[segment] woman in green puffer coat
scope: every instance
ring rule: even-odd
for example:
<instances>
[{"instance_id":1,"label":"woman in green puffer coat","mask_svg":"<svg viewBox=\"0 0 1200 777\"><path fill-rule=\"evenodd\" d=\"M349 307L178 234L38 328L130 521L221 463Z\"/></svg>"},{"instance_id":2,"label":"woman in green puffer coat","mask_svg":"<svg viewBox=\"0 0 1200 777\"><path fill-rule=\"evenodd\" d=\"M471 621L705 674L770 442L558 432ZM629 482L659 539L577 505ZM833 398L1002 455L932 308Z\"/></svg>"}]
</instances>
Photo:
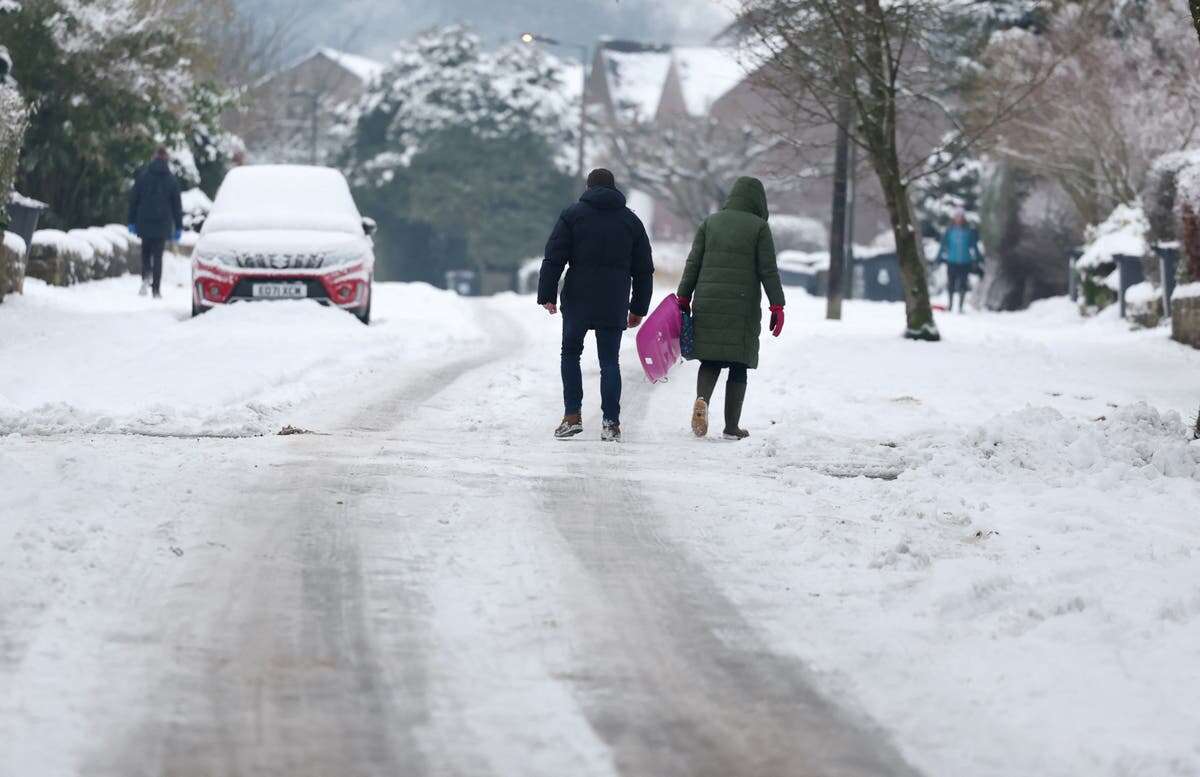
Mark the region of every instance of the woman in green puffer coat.
<instances>
[{"instance_id":1,"label":"woman in green puffer coat","mask_svg":"<svg viewBox=\"0 0 1200 777\"><path fill-rule=\"evenodd\" d=\"M701 361L692 420L693 432L700 438L707 434L709 405L722 369L729 368L725 397L725 438L741 440L750 435L739 424L747 387L747 370L758 368L762 290L766 291L771 312L770 329L777 338L783 329L785 298L777 266L774 244L768 221L769 214L764 186L757 178L738 178L723 209L704 220L697 232L677 293L684 309L694 311L695 357Z\"/></svg>"}]
</instances>

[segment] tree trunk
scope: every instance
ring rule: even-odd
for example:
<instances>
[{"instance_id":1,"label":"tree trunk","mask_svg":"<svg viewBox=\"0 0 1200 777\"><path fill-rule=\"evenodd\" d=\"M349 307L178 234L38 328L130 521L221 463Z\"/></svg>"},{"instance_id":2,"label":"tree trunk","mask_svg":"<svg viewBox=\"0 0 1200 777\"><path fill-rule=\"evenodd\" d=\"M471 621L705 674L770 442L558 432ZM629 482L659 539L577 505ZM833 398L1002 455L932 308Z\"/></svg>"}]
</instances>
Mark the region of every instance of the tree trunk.
<instances>
[{"instance_id":1,"label":"tree trunk","mask_svg":"<svg viewBox=\"0 0 1200 777\"><path fill-rule=\"evenodd\" d=\"M873 163L880 181L892 225L900 271L904 289L907 325L904 337L917 340L940 341L940 335L933 317L922 250L914 223L907 187L903 182L894 145L886 145L882 151L872 150Z\"/></svg>"},{"instance_id":2,"label":"tree trunk","mask_svg":"<svg viewBox=\"0 0 1200 777\"><path fill-rule=\"evenodd\" d=\"M847 251L845 247L849 172L849 143L848 126L851 116L851 106L849 98L841 98L838 105L839 124L837 130L831 223L829 247L829 267L827 279L827 309L826 318L830 320L840 320L842 316L843 288L843 273L849 271L846 262Z\"/></svg>"}]
</instances>

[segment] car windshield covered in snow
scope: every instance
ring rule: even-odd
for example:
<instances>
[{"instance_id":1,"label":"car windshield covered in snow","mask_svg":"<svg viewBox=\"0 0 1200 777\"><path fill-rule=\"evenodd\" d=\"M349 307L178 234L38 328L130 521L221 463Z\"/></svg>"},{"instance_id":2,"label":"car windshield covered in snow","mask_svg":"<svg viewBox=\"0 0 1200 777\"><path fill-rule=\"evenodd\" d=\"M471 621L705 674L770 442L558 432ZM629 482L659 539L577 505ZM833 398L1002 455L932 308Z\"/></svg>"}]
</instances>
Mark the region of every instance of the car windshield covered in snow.
<instances>
[{"instance_id":1,"label":"car windshield covered in snow","mask_svg":"<svg viewBox=\"0 0 1200 777\"><path fill-rule=\"evenodd\" d=\"M362 220L344 176L336 170L321 167L264 165L240 167L230 171L220 187L212 210L203 228L203 234L226 232L270 230L306 230L363 235Z\"/></svg>"}]
</instances>

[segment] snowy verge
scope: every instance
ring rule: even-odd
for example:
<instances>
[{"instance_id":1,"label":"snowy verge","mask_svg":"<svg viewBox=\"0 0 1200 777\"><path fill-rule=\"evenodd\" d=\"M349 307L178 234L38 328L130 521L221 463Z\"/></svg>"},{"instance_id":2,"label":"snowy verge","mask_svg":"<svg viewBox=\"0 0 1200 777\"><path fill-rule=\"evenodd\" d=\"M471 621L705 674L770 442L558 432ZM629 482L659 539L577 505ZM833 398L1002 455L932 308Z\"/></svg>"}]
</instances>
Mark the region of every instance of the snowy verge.
<instances>
[{"instance_id":1,"label":"snowy verge","mask_svg":"<svg viewBox=\"0 0 1200 777\"><path fill-rule=\"evenodd\" d=\"M467 303L454 295L422 285L376 284L375 323L367 328L347 312L306 302L229 305L190 320L186 288L168 288L161 302L137 297L138 278L123 277L60 290L30 279L25 294L0 309L0 365L0 434L129 433L171 436L245 436L277 430L282 411L321 394L354 391L356 381L383 363L420 363L483 340ZM170 274L180 280L184 264L177 261Z\"/></svg>"}]
</instances>

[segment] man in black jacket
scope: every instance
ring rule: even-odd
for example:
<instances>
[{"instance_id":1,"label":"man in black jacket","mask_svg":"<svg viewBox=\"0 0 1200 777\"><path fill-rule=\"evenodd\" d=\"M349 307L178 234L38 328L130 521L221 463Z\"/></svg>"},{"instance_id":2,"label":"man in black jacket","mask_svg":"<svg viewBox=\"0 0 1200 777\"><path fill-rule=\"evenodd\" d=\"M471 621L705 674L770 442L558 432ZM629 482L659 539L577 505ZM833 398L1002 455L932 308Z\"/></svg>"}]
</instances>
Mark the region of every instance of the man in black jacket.
<instances>
[{"instance_id":1,"label":"man in black jacket","mask_svg":"<svg viewBox=\"0 0 1200 777\"><path fill-rule=\"evenodd\" d=\"M583 388L580 361L587 332L594 329L601 372L601 386L603 421L601 440L619 442L621 431L619 422L621 389L619 350L624 329L638 326L648 311L652 292L654 270L649 240L642 222L629 208L610 171L598 168L588 175L586 190L579 201L562 212L547 243L539 280L538 302L552 315L556 314L560 277L569 264L562 295L563 331L561 366L565 406L565 417L554 434L563 440L581 433Z\"/></svg>"},{"instance_id":2,"label":"man in black jacket","mask_svg":"<svg viewBox=\"0 0 1200 777\"><path fill-rule=\"evenodd\" d=\"M181 237L183 216L180 187L169 166L169 151L164 147L159 147L149 165L138 173L131 195L128 220L130 232L140 237L142 242L142 296L152 287L154 298L161 297L162 261L167 240L172 239L177 243Z\"/></svg>"}]
</instances>

